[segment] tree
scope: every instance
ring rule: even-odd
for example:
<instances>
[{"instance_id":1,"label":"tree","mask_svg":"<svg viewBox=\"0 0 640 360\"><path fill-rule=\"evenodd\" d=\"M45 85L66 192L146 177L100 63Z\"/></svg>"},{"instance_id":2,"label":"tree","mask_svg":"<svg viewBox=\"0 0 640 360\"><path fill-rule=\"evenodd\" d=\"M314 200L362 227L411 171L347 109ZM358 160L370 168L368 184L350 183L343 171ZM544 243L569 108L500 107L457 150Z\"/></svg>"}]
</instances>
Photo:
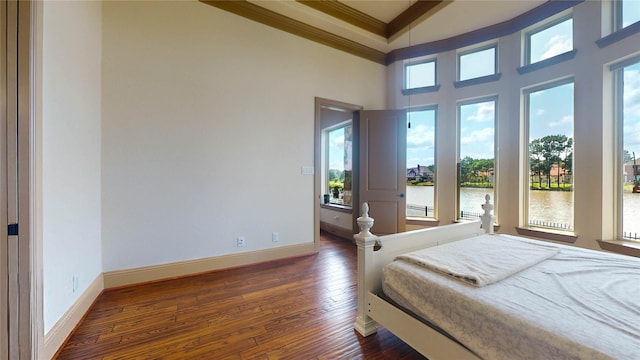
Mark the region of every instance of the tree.
<instances>
[{"instance_id":1,"label":"tree","mask_svg":"<svg viewBox=\"0 0 640 360\"><path fill-rule=\"evenodd\" d=\"M547 175L547 186L551 188L551 168L556 164L558 171L557 179L558 189L560 186L560 168L571 171L571 165L573 145L573 139L561 134L548 135L541 138L532 140L529 145L530 163L530 170ZM540 179L539 184L540 187Z\"/></svg>"},{"instance_id":2,"label":"tree","mask_svg":"<svg viewBox=\"0 0 640 360\"><path fill-rule=\"evenodd\" d=\"M472 172L472 168L474 161L471 157L467 156L460 161L460 182L463 183L467 182L471 182Z\"/></svg>"},{"instance_id":3,"label":"tree","mask_svg":"<svg viewBox=\"0 0 640 360\"><path fill-rule=\"evenodd\" d=\"M631 154L628 150L623 150L623 164L625 164L629 162L634 160L632 155Z\"/></svg>"},{"instance_id":4,"label":"tree","mask_svg":"<svg viewBox=\"0 0 640 360\"><path fill-rule=\"evenodd\" d=\"M535 139L530 142L529 146L530 164L530 171L538 175L538 187L541 187L541 176L543 173L546 174L546 170L544 162L544 158L543 149L542 143L540 139Z\"/></svg>"}]
</instances>

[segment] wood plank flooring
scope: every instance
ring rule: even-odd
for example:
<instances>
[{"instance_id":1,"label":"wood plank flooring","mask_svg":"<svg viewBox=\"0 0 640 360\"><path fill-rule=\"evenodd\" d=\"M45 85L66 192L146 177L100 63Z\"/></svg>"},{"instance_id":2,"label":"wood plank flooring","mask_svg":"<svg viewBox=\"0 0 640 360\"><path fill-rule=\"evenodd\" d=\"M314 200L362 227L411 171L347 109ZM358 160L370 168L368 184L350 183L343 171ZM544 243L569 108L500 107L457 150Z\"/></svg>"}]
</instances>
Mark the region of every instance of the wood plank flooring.
<instances>
[{"instance_id":1,"label":"wood plank flooring","mask_svg":"<svg viewBox=\"0 0 640 360\"><path fill-rule=\"evenodd\" d=\"M380 328L377 334L363 338L352 329L356 314L356 248L351 242L323 233L321 237L321 250L319 254L171 280L106 291L98 299L74 333L56 355L58 360L77 359L337 359L426 359L384 328Z\"/></svg>"}]
</instances>

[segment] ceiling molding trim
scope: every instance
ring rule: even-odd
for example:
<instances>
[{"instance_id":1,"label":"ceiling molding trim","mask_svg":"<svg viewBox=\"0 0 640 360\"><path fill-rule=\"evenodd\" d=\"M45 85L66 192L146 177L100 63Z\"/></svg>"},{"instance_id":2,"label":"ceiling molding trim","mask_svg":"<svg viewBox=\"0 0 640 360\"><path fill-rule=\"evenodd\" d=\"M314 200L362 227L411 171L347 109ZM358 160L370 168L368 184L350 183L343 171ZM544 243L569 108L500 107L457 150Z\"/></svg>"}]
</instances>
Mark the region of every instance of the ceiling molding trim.
<instances>
[{"instance_id":1,"label":"ceiling molding trim","mask_svg":"<svg viewBox=\"0 0 640 360\"><path fill-rule=\"evenodd\" d=\"M386 32L386 37L389 38L400 32L407 27L413 22L424 15L437 8L446 1L443 0L419 0L395 18L387 25ZM447 4L454 0L446 0Z\"/></svg>"},{"instance_id":2,"label":"ceiling molding trim","mask_svg":"<svg viewBox=\"0 0 640 360\"><path fill-rule=\"evenodd\" d=\"M379 36L386 38L388 29L386 23L359 11L338 1L334 0L321 1L315 0L295 0L298 2L331 16Z\"/></svg>"},{"instance_id":3,"label":"ceiling molding trim","mask_svg":"<svg viewBox=\"0 0 640 360\"><path fill-rule=\"evenodd\" d=\"M385 53L350 40L290 18L253 4L245 0L232 1L220 0L199 0L203 3L278 29L348 53L384 65L387 57Z\"/></svg>"},{"instance_id":4,"label":"ceiling molding trim","mask_svg":"<svg viewBox=\"0 0 640 360\"><path fill-rule=\"evenodd\" d=\"M512 19L477 30L449 38L393 50L387 54L387 65L391 64L395 62L412 58L431 55L443 52L449 51L505 36L522 30L551 16L573 7L585 1L586 0L549 0L549 1L527 12Z\"/></svg>"}]
</instances>

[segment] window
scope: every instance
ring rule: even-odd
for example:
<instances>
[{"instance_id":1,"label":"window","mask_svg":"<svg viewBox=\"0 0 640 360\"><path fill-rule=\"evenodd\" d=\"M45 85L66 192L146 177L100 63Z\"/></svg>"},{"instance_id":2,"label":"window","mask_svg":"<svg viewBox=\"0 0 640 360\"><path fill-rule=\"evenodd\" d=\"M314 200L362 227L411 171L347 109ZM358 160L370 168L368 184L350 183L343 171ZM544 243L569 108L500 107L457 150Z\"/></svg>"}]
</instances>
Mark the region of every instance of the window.
<instances>
[{"instance_id":1,"label":"window","mask_svg":"<svg viewBox=\"0 0 640 360\"><path fill-rule=\"evenodd\" d=\"M565 17L553 22L549 23L542 27L526 33L525 38L526 64L532 64L573 50L573 19L570 17Z\"/></svg>"},{"instance_id":2,"label":"window","mask_svg":"<svg viewBox=\"0 0 640 360\"><path fill-rule=\"evenodd\" d=\"M613 2L614 6L614 31L616 31L626 27L636 22L640 21L640 1L636 0L619 0Z\"/></svg>"},{"instance_id":3,"label":"window","mask_svg":"<svg viewBox=\"0 0 640 360\"><path fill-rule=\"evenodd\" d=\"M485 195L489 194L495 205L494 197L495 159L494 155L495 123L495 113L496 99L462 103L458 105L459 131L458 186L459 186L458 207L460 219L474 219L479 217L483 212L481 204L485 202Z\"/></svg>"},{"instance_id":4,"label":"window","mask_svg":"<svg viewBox=\"0 0 640 360\"><path fill-rule=\"evenodd\" d=\"M406 192L407 216L435 217L435 194L434 190L435 186L435 130L436 108L425 108L407 112L407 185Z\"/></svg>"},{"instance_id":5,"label":"window","mask_svg":"<svg viewBox=\"0 0 640 360\"><path fill-rule=\"evenodd\" d=\"M326 146L327 152L325 165L326 167L326 182L324 192L325 196L324 203L334 204L348 206L352 206L352 181L353 177L352 164L352 126L350 121L348 124L342 124L325 131Z\"/></svg>"},{"instance_id":6,"label":"window","mask_svg":"<svg viewBox=\"0 0 640 360\"><path fill-rule=\"evenodd\" d=\"M487 48L477 49L470 52L466 52L458 54L458 80L461 81L477 78L490 75L497 73L497 61L496 63L497 46L494 45Z\"/></svg>"},{"instance_id":7,"label":"window","mask_svg":"<svg viewBox=\"0 0 640 360\"><path fill-rule=\"evenodd\" d=\"M617 117L621 122L621 146L622 176L620 198L622 213L619 217L621 221L622 237L626 239L640 240L640 59L635 58L637 62L617 70L616 77L619 96L618 95Z\"/></svg>"},{"instance_id":8,"label":"window","mask_svg":"<svg viewBox=\"0 0 640 360\"><path fill-rule=\"evenodd\" d=\"M574 86L572 80L566 80L552 84L539 87L525 91L526 112L528 125L528 171L527 221L530 226L569 231L573 231L573 160L573 128Z\"/></svg>"},{"instance_id":9,"label":"window","mask_svg":"<svg viewBox=\"0 0 640 360\"><path fill-rule=\"evenodd\" d=\"M436 86L436 60L434 59L427 61L418 63L408 64L405 65L405 89L412 89Z\"/></svg>"}]
</instances>

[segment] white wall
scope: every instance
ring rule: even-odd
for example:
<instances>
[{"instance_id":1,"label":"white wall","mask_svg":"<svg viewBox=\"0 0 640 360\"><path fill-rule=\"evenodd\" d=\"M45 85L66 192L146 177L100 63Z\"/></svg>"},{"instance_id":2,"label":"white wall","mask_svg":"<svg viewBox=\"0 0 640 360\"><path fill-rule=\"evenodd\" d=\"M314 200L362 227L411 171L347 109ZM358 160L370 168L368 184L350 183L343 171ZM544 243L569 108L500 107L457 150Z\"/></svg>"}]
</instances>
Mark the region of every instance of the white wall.
<instances>
[{"instance_id":1,"label":"white wall","mask_svg":"<svg viewBox=\"0 0 640 360\"><path fill-rule=\"evenodd\" d=\"M42 84L43 88L42 107L42 151L43 258L44 314L45 334L64 313L102 272L101 227L101 61L101 4L97 2L78 2L56 1L43 3L43 23ZM73 289L73 276L77 276L77 289Z\"/></svg>"},{"instance_id":2,"label":"white wall","mask_svg":"<svg viewBox=\"0 0 640 360\"><path fill-rule=\"evenodd\" d=\"M386 79L385 67L242 18L198 2L156 2L105 2L103 6L103 108L102 207L103 271L110 271L289 245L313 242L313 176L301 175L301 166L313 166L314 118L314 96L362 105L371 109L384 107ZM246 236L246 247L236 248L237 236ZM280 242L272 243L271 234L279 231Z\"/></svg>"},{"instance_id":3,"label":"white wall","mask_svg":"<svg viewBox=\"0 0 640 360\"><path fill-rule=\"evenodd\" d=\"M521 65L519 56L522 48L522 37L519 31L497 39L501 77L500 81L454 89L453 83L456 75L456 50L438 54L438 77L441 87L438 92L414 95L410 97L401 95L403 63L399 61L389 66L391 107L400 107L438 104L437 135L437 178L438 204L441 224L455 220L455 193L456 131L457 102L480 97L497 95L498 99L496 134L498 147L497 158L497 183L496 212L500 226L500 232L515 233L523 212L524 202L518 201L523 191L521 159L521 136L523 117L521 89L569 76L573 76L575 97L574 122L575 155L574 160L574 204L575 232L578 236L576 245L589 248L599 248L596 239L613 240L614 230L612 214L615 189L613 182L613 110L611 106L611 73L606 65L640 51L640 34L635 34L612 45L601 49L595 43L601 36L601 20L609 17L600 13L607 6L595 1L586 1L573 8L575 58L549 67L521 75L515 69Z\"/></svg>"}]
</instances>

